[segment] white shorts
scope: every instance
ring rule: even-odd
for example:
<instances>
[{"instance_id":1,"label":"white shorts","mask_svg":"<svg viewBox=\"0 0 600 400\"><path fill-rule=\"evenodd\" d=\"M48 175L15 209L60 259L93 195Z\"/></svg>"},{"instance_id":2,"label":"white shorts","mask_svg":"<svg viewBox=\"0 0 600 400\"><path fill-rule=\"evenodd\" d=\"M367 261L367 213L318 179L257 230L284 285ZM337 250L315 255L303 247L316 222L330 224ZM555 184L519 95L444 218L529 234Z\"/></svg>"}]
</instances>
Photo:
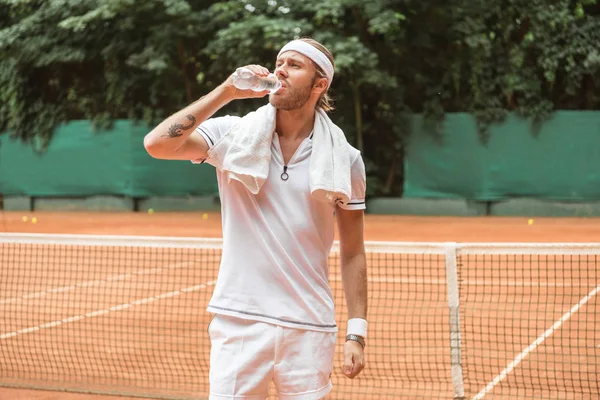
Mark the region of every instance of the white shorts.
<instances>
[{"instance_id":1,"label":"white shorts","mask_svg":"<svg viewBox=\"0 0 600 400\"><path fill-rule=\"evenodd\" d=\"M217 314L210 324L208 330L211 339L210 370L210 400L237 399L263 400L268 396L269 384L273 380L280 400L320 400L332 390L331 377L332 372L336 338L336 333L321 332L287 328L257 321L243 319Z\"/></svg>"}]
</instances>

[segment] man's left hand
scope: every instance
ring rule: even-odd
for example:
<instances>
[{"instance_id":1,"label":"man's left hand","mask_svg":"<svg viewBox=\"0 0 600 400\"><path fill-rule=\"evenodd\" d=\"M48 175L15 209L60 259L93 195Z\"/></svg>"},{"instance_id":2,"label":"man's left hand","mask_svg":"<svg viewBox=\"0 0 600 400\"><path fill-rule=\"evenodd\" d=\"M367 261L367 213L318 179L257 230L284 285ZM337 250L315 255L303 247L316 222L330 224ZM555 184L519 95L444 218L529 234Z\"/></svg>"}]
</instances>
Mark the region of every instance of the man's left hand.
<instances>
[{"instance_id":1,"label":"man's left hand","mask_svg":"<svg viewBox=\"0 0 600 400\"><path fill-rule=\"evenodd\" d=\"M352 340L347 340L344 345L344 359L343 374L348 378L352 379L358 375L362 371L365 366L365 361L364 350L361 345L357 342Z\"/></svg>"}]
</instances>

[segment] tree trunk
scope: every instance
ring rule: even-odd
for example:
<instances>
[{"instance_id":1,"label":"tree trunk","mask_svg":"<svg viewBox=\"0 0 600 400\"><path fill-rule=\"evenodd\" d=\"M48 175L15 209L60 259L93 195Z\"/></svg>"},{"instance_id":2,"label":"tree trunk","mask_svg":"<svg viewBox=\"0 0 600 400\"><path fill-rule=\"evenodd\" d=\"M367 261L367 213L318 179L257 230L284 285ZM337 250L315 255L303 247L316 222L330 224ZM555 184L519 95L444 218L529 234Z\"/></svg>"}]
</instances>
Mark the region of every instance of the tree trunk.
<instances>
[{"instance_id":1,"label":"tree trunk","mask_svg":"<svg viewBox=\"0 0 600 400\"><path fill-rule=\"evenodd\" d=\"M184 87L185 87L187 103L189 104L193 101L192 96L192 90L188 75L186 69L185 54L182 43L179 41L177 45L178 52L180 60L181 66L181 70L184 82Z\"/></svg>"},{"instance_id":2,"label":"tree trunk","mask_svg":"<svg viewBox=\"0 0 600 400\"><path fill-rule=\"evenodd\" d=\"M383 189L385 194L390 194L395 180L397 167L398 157L396 153L394 153L392 157L391 163L389 168L388 171L387 177L384 189Z\"/></svg>"},{"instance_id":3,"label":"tree trunk","mask_svg":"<svg viewBox=\"0 0 600 400\"><path fill-rule=\"evenodd\" d=\"M362 108L361 103L359 86L360 85L356 84L352 86L354 101L355 120L356 134L356 145L358 150L362 152L364 151L363 138Z\"/></svg>"}]
</instances>

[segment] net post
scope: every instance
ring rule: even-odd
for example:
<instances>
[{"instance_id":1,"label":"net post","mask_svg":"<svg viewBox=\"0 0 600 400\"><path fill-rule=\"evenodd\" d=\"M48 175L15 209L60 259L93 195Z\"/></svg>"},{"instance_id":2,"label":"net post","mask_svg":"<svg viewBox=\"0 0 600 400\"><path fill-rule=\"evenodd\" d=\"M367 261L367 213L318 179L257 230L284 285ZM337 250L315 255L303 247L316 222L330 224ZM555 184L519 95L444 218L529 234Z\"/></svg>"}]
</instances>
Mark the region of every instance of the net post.
<instances>
[{"instance_id":1,"label":"net post","mask_svg":"<svg viewBox=\"0 0 600 400\"><path fill-rule=\"evenodd\" d=\"M447 284L448 303L449 309L450 339L451 365L452 382L454 390L454 400L464 400L464 386L462 366L461 343L460 309L458 279L457 264L457 243L447 243L445 246L445 260Z\"/></svg>"}]
</instances>

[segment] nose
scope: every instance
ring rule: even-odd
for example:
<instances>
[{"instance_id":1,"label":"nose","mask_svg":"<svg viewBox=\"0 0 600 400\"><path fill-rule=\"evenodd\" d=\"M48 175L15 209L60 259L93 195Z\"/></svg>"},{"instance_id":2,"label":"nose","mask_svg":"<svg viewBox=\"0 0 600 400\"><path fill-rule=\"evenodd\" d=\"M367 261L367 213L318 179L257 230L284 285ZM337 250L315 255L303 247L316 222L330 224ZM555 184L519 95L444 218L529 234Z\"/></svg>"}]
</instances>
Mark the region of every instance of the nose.
<instances>
[{"instance_id":1,"label":"nose","mask_svg":"<svg viewBox=\"0 0 600 400\"><path fill-rule=\"evenodd\" d=\"M279 78L284 78L288 75L287 74L285 70L284 65L280 65L282 66L276 67L275 71L275 75Z\"/></svg>"}]
</instances>

